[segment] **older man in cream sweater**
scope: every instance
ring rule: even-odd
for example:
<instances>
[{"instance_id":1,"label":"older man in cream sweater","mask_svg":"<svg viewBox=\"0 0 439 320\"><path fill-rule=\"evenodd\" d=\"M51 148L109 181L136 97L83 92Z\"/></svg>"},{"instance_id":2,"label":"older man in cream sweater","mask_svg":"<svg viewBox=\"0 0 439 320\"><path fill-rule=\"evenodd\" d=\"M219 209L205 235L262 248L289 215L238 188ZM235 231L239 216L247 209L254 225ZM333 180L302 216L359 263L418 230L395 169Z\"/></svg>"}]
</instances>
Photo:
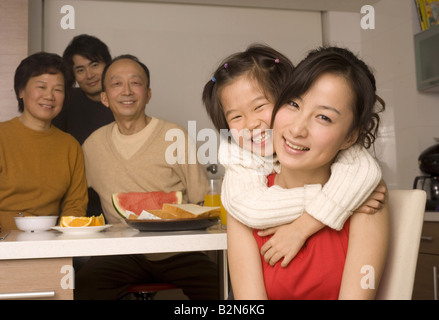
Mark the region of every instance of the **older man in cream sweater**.
<instances>
[{"instance_id":1,"label":"older man in cream sweater","mask_svg":"<svg viewBox=\"0 0 439 320\"><path fill-rule=\"evenodd\" d=\"M116 121L95 131L83 144L87 182L89 186L96 190L100 197L105 217L109 223L116 225L124 225L124 221L114 209L111 200L111 194L118 192L183 191L184 202L195 203L202 202L208 186L205 168L197 163L191 165L187 160L189 142L184 129L172 123L159 119L150 117L145 114L145 108L151 98L149 70L133 56L125 55L117 58L103 71L103 90L101 97L103 104L112 110ZM203 253L182 253L173 256L165 255L145 255L106 257L93 257L76 275L76 299L116 299L123 296L128 286L134 283L151 282L168 282L180 287L190 299L218 299L218 286L216 266ZM166 141L166 133L172 129L184 132L186 139L184 149L186 154L178 155L182 161L176 162L166 158L166 152L176 141Z\"/></svg>"}]
</instances>

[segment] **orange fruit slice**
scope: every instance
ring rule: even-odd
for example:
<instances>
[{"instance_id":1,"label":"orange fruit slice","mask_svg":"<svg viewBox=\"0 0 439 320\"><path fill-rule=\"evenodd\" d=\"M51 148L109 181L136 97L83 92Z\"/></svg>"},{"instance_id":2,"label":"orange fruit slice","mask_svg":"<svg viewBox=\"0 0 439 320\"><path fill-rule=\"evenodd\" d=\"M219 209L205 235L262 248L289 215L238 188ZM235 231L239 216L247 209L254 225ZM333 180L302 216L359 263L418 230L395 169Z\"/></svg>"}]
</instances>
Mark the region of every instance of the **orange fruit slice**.
<instances>
[{"instance_id":1,"label":"orange fruit slice","mask_svg":"<svg viewBox=\"0 0 439 320\"><path fill-rule=\"evenodd\" d=\"M61 217L60 225L63 227L83 227L90 226L92 222L93 218L91 217L84 217L68 216L64 216L66 217Z\"/></svg>"},{"instance_id":2,"label":"orange fruit slice","mask_svg":"<svg viewBox=\"0 0 439 320\"><path fill-rule=\"evenodd\" d=\"M101 212L101 215L94 217L96 216L91 217L93 218L93 220L91 224L93 226L104 226L105 224L105 220L103 215Z\"/></svg>"}]
</instances>

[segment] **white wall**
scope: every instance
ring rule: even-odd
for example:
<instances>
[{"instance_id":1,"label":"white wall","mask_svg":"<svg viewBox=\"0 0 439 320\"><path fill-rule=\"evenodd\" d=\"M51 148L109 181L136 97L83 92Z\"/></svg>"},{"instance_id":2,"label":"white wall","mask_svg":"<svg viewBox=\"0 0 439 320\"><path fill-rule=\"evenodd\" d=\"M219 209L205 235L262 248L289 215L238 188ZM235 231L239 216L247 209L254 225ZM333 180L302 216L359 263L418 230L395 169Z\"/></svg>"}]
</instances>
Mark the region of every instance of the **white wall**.
<instances>
[{"instance_id":1,"label":"white wall","mask_svg":"<svg viewBox=\"0 0 439 320\"><path fill-rule=\"evenodd\" d=\"M0 7L0 98L0 121L6 121L18 115L18 104L14 90L14 77L15 71L21 60L26 57L28 48L27 42L28 34L27 25L28 5L27 0L1 0Z\"/></svg>"},{"instance_id":2,"label":"white wall","mask_svg":"<svg viewBox=\"0 0 439 320\"><path fill-rule=\"evenodd\" d=\"M385 162L386 175L391 187L400 188L412 188L414 177L420 174L417 160L420 153L428 147L436 143L432 137L439 137L439 94L425 94L417 91L415 65L413 35L420 30L412 0L382 0L374 5L376 14L376 30L362 31L362 53L365 58L376 69L377 84L379 91L387 102L385 121L386 134L381 141L381 157Z\"/></svg>"},{"instance_id":3,"label":"white wall","mask_svg":"<svg viewBox=\"0 0 439 320\"><path fill-rule=\"evenodd\" d=\"M204 84L209 80L218 63L227 55L244 49L253 42L263 42L272 46L285 54L296 62L310 49L322 43L320 12L222 7L212 6L106 1L74 1L46 0L44 11L44 50L61 54L74 35L85 33L96 35L108 45L113 56L128 53L138 56L151 70L152 99L147 108L147 113L179 124L186 128L189 120L197 120L197 130L208 127L213 128L202 106L201 95ZM75 8L75 30L63 30L59 22L64 15L60 13L61 6L68 4Z\"/></svg>"},{"instance_id":4,"label":"white wall","mask_svg":"<svg viewBox=\"0 0 439 320\"><path fill-rule=\"evenodd\" d=\"M322 40L324 45L338 46L345 47L357 54L361 54L361 30L360 26L361 16L359 12L347 12L327 11L322 13Z\"/></svg>"}]
</instances>

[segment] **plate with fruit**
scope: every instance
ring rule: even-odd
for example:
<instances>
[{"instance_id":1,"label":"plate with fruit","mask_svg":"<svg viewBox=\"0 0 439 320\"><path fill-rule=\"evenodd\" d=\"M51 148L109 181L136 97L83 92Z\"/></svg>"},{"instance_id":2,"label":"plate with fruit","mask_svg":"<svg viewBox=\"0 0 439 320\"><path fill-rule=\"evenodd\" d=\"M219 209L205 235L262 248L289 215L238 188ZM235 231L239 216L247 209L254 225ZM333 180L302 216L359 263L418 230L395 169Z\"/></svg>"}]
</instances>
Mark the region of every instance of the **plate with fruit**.
<instances>
[{"instance_id":1,"label":"plate with fruit","mask_svg":"<svg viewBox=\"0 0 439 320\"><path fill-rule=\"evenodd\" d=\"M105 224L105 220L102 213L100 216L82 217L69 216L61 217L59 226L52 227L52 229L61 232L68 234L77 234L94 233L102 231L112 226L109 224Z\"/></svg>"}]
</instances>

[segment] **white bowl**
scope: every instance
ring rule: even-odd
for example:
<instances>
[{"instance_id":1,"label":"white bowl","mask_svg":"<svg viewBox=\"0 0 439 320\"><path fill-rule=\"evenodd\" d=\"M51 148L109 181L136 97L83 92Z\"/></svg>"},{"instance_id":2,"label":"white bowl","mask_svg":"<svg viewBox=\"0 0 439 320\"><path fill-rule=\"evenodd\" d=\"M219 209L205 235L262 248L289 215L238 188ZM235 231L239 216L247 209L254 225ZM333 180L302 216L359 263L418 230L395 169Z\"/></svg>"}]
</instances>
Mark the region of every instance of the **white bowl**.
<instances>
[{"instance_id":1,"label":"white bowl","mask_svg":"<svg viewBox=\"0 0 439 320\"><path fill-rule=\"evenodd\" d=\"M29 217L14 217L17 228L20 230L28 232L32 232L45 231L56 225L57 220L59 216L33 216Z\"/></svg>"}]
</instances>

